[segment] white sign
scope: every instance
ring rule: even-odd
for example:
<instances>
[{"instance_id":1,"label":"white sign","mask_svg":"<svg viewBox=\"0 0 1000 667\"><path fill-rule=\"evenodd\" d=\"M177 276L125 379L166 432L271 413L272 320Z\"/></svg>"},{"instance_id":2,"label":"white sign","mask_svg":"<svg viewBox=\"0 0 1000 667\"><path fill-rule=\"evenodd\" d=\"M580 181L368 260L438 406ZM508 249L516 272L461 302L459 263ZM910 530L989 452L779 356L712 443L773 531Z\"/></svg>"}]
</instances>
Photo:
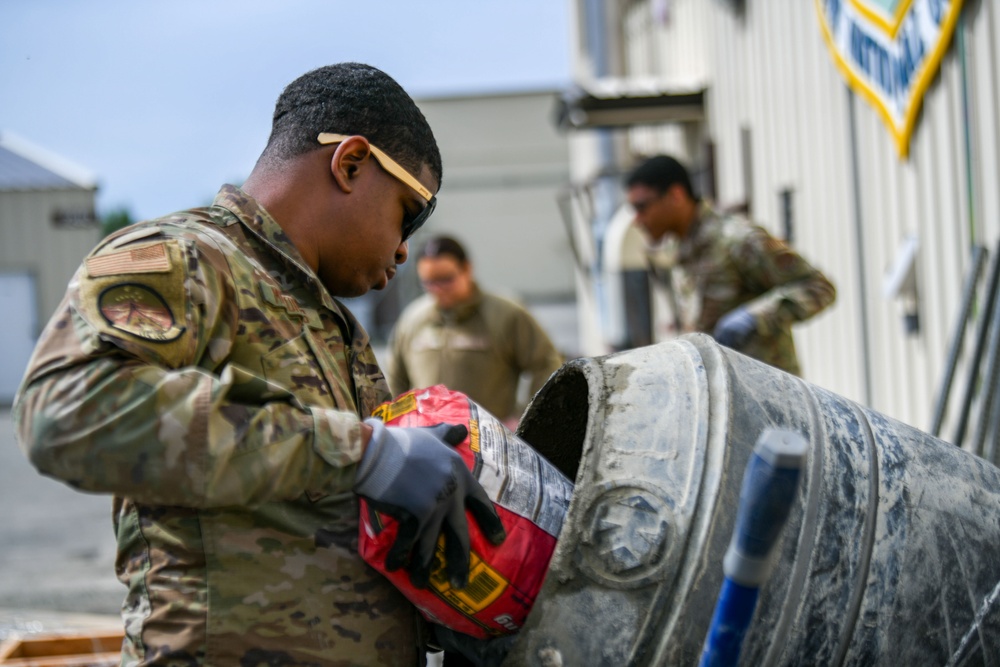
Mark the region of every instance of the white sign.
<instances>
[{"instance_id":1,"label":"white sign","mask_svg":"<svg viewBox=\"0 0 1000 667\"><path fill-rule=\"evenodd\" d=\"M910 138L924 94L939 66L961 12L962 0L815 0L824 36L840 69L853 88L868 99L879 111L894 137L900 157L908 155Z\"/></svg>"}]
</instances>

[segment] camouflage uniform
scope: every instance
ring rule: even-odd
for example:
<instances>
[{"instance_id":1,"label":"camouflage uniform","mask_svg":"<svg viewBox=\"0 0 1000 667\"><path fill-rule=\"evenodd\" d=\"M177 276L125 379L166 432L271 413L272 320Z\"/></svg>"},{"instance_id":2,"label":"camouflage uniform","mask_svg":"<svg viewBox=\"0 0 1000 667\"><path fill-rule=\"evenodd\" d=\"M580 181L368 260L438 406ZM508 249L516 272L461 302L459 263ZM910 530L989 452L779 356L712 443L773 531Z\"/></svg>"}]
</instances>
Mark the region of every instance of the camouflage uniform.
<instances>
[{"instance_id":1,"label":"camouflage uniform","mask_svg":"<svg viewBox=\"0 0 1000 667\"><path fill-rule=\"evenodd\" d=\"M536 393L563 361L546 333L528 311L515 302L474 288L474 296L469 302L446 311L438 308L430 295L424 295L409 305L401 315L391 335L386 372L394 395L413 388L444 384L449 388L467 394L488 412L501 419L517 416L516 394L521 373L530 373L529 395Z\"/></svg>"},{"instance_id":2,"label":"camouflage uniform","mask_svg":"<svg viewBox=\"0 0 1000 667\"><path fill-rule=\"evenodd\" d=\"M217 665L422 665L424 626L412 605L357 555L358 503L351 490L361 445L359 420L389 395L365 332L345 308L331 297L271 216L241 190L226 185L211 206L124 228L97 247L73 278L63 303L42 334L15 405L16 428L23 447L39 470L84 491L114 493L114 524L118 541L117 576L129 588L122 608L126 634L122 664Z\"/></svg>"},{"instance_id":3,"label":"camouflage uniform","mask_svg":"<svg viewBox=\"0 0 1000 667\"><path fill-rule=\"evenodd\" d=\"M757 332L740 352L797 375L801 374L791 330L793 322L806 320L833 303L837 294L834 285L820 272L782 241L775 238L762 228L736 216L722 216L704 206L699 218L679 243L677 261L681 274L680 289L694 295L694 307L682 314L682 326L685 332L699 331L711 334L720 317L742 304L757 321Z\"/></svg>"}]
</instances>

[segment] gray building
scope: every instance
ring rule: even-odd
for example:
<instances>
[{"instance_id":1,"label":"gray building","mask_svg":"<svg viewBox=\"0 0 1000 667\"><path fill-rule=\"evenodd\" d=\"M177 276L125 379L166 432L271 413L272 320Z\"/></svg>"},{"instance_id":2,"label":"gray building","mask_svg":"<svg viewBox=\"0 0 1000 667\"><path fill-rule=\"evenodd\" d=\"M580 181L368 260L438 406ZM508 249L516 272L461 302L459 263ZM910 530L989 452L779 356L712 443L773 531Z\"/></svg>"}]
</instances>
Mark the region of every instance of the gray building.
<instances>
[{"instance_id":1,"label":"gray building","mask_svg":"<svg viewBox=\"0 0 1000 667\"><path fill-rule=\"evenodd\" d=\"M0 331L0 405L9 404L13 398L41 328L58 306L70 278L83 257L100 239L100 227L95 213L96 179L85 170L22 139L3 132L0 136L0 309L6 320Z\"/></svg>"},{"instance_id":2,"label":"gray building","mask_svg":"<svg viewBox=\"0 0 1000 667\"><path fill-rule=\"evenodd\" d=\"M536 90L418 98L417 102L433 129L442 154L444 173L435 213L411 241L410 250L415 254L426 239L435 234L450 234L462 241L470 254L478 280L484 288L518 300L529 309L564 354L574 357L579 351L573 254L559 202L569 184L569 139L552 121L559 97L557 90ZM388 289L348 302L378 343L384 341L400 310L420 293L413 261L406 263Z\"/></svg>"}]
</instances>

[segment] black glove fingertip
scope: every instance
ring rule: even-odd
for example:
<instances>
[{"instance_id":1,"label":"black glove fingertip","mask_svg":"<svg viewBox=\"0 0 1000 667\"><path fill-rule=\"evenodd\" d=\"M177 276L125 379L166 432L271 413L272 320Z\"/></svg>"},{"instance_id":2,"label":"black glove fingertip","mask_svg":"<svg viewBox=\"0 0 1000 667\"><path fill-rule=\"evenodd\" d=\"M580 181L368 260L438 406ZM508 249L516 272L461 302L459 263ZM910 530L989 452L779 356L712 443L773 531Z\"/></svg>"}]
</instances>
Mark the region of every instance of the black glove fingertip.
<instances>
[{"instance_id":1,"label":"black glove fingertip","mask_svg":"<svg viewBox=\"0 0 1000 667\"><path fill-rule=\"evenodd\" d=\"M385 566L388 571L395 571L407 565L411 558L411 553L417 538L417 525L415 519L405 519L399 522L396 537L385 559Z\"/></svg>"},{"instance_id":2,"label":"black glove fingertip","mask_svg":"<svg viewBox=\"0 0 1000 667\"><path fill-rule=\"evenodd\" d=\"M498 545L504 542L507 536L506 530L498 515L494 513L477 519L480 531L492 545Z\"/></svg>"},{"instance_id":3,"label":"black glove fingertip","mask_svg":"<svg viewBox=\"0 0 1000 667\"><path fill-rule=\"evenodd\" d=\"M467 586L469 579L469 559L467 555L464 559L457 555L457 557L448 559L446 563L446 569L451 587L457 589L463 589Z\"/></svg>"},{"instance_id":4,"label":"black glove fingertip","mask_svg":"<svg viewBox=\"0 0 1000 667\"><path fill-rule=\"evenodd\" d=\"M449 426L449 427L442 437L443 441L453 446L456 446L462 443L468 435L468 430L466 426L461 424L455 424Z\"/></svg>"},{"instance_id":5,"label":"black glove fingertip","mask_svg":"<svg viewBox=\"0 0 1000 667\"><path fill-rule=\"evenodd\" d=\"M406 555L393 549L387 555L385 561L385 567L387 571L392 572L399 570L406 565L407 560Z\"/></svg>"},{"instance_id":6,"label":"black glove fingertip","mask_svg":"<svg viewBox=\"0 0 1000 667\"><path fill-rule=\"evenodd\" d=\"M474 498L469 498L466 505L478 524L481 534L494 545L498 545L504 542L507 536L506 530L503 523L492 502L481 502Z\"/></svg>"},{"instance_id":7,"label":"black glove fingertip","mask_svg":"<svg viewBox=\"0 0 1000 667\"><path fill-rule=\"evenodd\" d=\"M459 589L465 588L468 582L469 576L470 552L455 540L449 540L446 544L446 559L445 563L450 585L454 588Z\"/></svg>"},{"instance_id":8,"label":"black glove fingertip","mask_svg":"<svg viewBox=\"0 0 1000 667\"><path fill-rule=\"evenodd\" d=\"M506 540L507 534L505 528L500 524L497 528L486 535L487 539L495 546L502 544Z\"/></svg>"},{"instance_id":9,"label":"black glove fingertip","mask_svg":"<svg viewBox=\"0 0 1000 667\"><path fill-rule=\"evenodd\" d=\"M426 589L429 585L431 567L429 563L426 567L414 564L408 570L411 584L418 589Z\"/></svg>"}]
</instances>

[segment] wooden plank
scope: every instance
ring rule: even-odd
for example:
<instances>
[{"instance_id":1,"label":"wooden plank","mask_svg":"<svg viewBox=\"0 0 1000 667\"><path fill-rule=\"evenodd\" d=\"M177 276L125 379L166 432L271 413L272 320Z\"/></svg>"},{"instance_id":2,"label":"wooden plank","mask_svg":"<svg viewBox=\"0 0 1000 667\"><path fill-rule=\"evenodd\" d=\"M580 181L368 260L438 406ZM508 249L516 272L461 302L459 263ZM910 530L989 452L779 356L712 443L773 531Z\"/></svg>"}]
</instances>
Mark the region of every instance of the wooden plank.
<instances>
[{"instance_id":1,"label":"wooden plank","mask_svg":"<svg viewBox=\"0 0 1000 667\"><path fill-rule=\"evenodd\" d=\"M7 667L113 667L120 664L121 656L121 651L105 652L105 653L48 657L13 658L9 660L0 661L0 665Z\"/></svg>"},{"instance_id":2,"label":"wooden plank","mask_svg":"<svg viewBox=\"0 0 1000 667\"><path fill-rule=\"evenodd\" d=\"M88 634L54 634L10 638L0 644L0 665L7 667L82 667L86 665L100 666L119 664L123 635L122 631L100 631Z\"/></svg>"}]
</instances>

